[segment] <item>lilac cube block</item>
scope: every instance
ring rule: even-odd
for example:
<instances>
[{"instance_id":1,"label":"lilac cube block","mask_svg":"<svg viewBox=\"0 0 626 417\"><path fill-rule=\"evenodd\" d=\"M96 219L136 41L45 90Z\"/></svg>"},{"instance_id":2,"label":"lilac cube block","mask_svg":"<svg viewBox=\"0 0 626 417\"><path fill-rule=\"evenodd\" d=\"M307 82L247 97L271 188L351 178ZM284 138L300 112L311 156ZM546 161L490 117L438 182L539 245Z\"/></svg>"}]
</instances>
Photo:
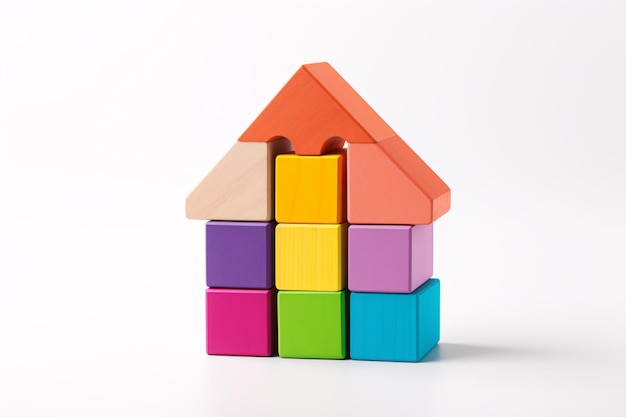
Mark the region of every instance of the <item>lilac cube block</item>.
<instances>
[{"instance_id":1,"label":"lilac cube block","mask_svg":"<svg viewBox=\"0 0 626 417\"><path fill-rule=\"evenodd\" d=\"M209 221L206 225L206 281L208 287L238 288L251 289L269 289L274 286L273 275L274 222L239 222Z\"/></svg>"},{"instance_id":2,"label":"lilac cube block","mask_svg":"<svg viewBox=\"0 0 626 417\"><path fill-rule=\"evenodd\" d=\"M348 232L348 286L350 291L361 292L396 293L409 293L431 278L433 273L433 228L431 224L414 226L394 225L350 225Z\"/></svg>"}]
</instances>

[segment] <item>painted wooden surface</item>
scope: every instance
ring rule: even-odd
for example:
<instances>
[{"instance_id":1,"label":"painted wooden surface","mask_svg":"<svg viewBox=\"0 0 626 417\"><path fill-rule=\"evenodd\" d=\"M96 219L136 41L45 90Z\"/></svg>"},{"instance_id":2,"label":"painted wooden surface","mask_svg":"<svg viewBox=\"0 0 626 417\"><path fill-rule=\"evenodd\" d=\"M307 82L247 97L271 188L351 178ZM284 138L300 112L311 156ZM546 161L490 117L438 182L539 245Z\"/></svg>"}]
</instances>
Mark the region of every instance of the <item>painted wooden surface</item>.
<instances>
[{"instance_id":1,"label":"painted wooden surface","mask_svg":"<svg viewBox=\"0 0 626 417\"><path fill-rule=\"evenodd\" d=\"M415 362L419 361L438 343L440 336L440 284L438 279L434 278L428 281L410 294L368 293L351 292L350 297L350 358L360 360L405 361Z\"/></svg>"},{"instance_id":2,"label":"painted wooden surface","mask_svg":"<svg viewBox=\"0 0 626 417\"><path fill-rule=\"evenodd\" d=\"M394 138L384 142L373 144L350 144L348 151L347 177L348 213L348 221L352 224L430 224L450 209L450 189L400 138Z\"/></svg>"},{"instance_id":3,"label":"painted wooden surface","mask_svg":"<svg viewBox=\"0 0 626 417\"><path fill-rule=\"evenodd\" d=\"M186 200L186 214L189 219L214 220L269 221L274 218L274 160L276 155L292 151L292 145L285 139L276 141L252 143L242 142L236 142L230 150L193 191Z\"/></svg>"},{"instance_id":4,"label":"painted wooden surface","mask_svg":"<svg viewBox=\"0 0 626 417\"><path fill-rule=\"evenodd\" d=\"M213 355L271 356L275 353L276 327L276 290L213 289L209 287L206 291L206 321L207 353Z\"/></svg>"},{"instance_id":5,"label":"painted wooden surface","mask_svg":"<svg viewBox=\"0 0 626 417\"><path fill-rule=\"evenodd\" d=\"M303 65L287 83L257 118L240 137L238 141L267 141L277 137L285 137L291 139L297 155L319 155L342 147L344 141L370 143L381 141L396 134L337 72L327 62Z\"/></svg>"},{"instance_id":6,"label":"painted wooden surface","mask_svg":"<svg viewBox=\"0 0 626 417\"><path fill-rule=\"evenodd\" d=\"M346 161L345 152L320 156L280 155L276 158L276 171L275 175L276 187L276 220L281 223L343 223L346 219Z\"/></svg>"},{"instance_id":7,"label":"painted wooden surface","mask_svg":"<svg viewBox=\"0 0 626 417\"><path fill-rule=\"evenodd\" d=\"M396 164L429 199L432 203L432 208L431 221L427 223L432 223L450 210L451 194L450 188L447 185L422 159L411 147L398 136L395 136L379 142L380 147ZM425 223L410 223L413 224L427 224Z\"/></svg>"},{"instance_id":8,"label":"painted wooden surface","mask_svg":"<svg viewBox=\"0 0 626 417\"><path fill-rule=\"evenodd\" d=\"M347 223L331 225L297 224L277 224L275 232L275 276L276 288L283 290L322 291L339 291L346 288L347 242Z\"/></svg>"},{"instance_id":9,"label":"painted wooden surface","mask_svg":"<svg viewBox=\"0 0 626 417\"><path fill-rule=\"evenodd\" d=\"M274 232L275 224L271 222L237 222L211 221L206 223L206 282L208 287L255 289L269 289L274 287Z\"/></svg>"},{"instance_id":10,"label":"painted wooden surface","mask_svg":"<svg viewBox=\"0 0 626 417\"><path fill-rule=\"evenodd\" d=\"M345 359L347 351L346 331L347 327L346 316L346 291L333 292L278 291L278 349L280 357L302 358Z\"/></svg>"},{"instance_id":11,"label":"painted wooden surface","mask_svg":"<svg viewBox=\"0 0 626 417\"><path fill-rule=\"evenodd\" d=\"M413 291L431 277L433 273L433 225L412 226L400 225L350 225L348 232L348 286L351 291L364 292L409 293Z\"/></svg>"}]
</instances>

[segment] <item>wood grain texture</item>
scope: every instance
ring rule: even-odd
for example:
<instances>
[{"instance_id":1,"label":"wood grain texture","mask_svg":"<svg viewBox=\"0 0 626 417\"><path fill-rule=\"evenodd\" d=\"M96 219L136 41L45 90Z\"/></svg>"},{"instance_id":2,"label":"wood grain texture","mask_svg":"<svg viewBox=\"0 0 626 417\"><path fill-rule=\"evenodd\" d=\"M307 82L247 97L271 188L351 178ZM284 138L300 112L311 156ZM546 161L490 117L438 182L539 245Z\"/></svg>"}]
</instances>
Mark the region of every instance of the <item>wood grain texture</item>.
<instances>
[{"instance_id":1,"label":"wood grain texture","mask_svg":"<svg viewBox=\"0 0 626 417\"><path fill-rule=\"evenodd\" d=\"M283 290L322 291L339 291L346 288L347 280L346 276L347 260L347 223L333 225L309 224L278 224L275 231L275 278L276 288Z\"/></svg>"},{"instance_id":2,"label":"wood grain texture","mask_svg":"<svg viewBox=\"0 0 626 417\"><path fill-rule=\"evenodd\" d=\"M388 141L372 144L350 144L348 150L347 176L348 202L348 221L352 224L398 224L417 225L430 224L450 209L450 189L419 156L397 136Z\"/></svg>"},{"instance_id":3,"label":"wood grain texture","mask_svg":"<svg viewBox=\"0 0 626 417\"><path fill-rule=\"evenodd\" d=\"M282 139L266 142L236 142L230 150L202 181L188 197L186 201L186 216L191 219L209 220L271 221L274 216L274 160L277 155L291 151L292 147L289 141Z\"/></svg>"},{"instance_id":4,"label":"wood grain texture","mask_svg":"<svg viewBox=\"0 0 626 417\"><path fill-rule=\"evenodd\" d=\"M280 357L302 358L345 359L347 351L347 326L346 313L347 296L346 291L334 292L278 291L278 349Z\"/></svg>"},{"instance_id":5,"label":"wood grain texture","mask_svg":"<svg viewBox=\"0 0 626 417\"><path fill-rule=\"evenodd\" d=\"M433 224L426 225L350 225L348 232L348 286L350 291L361 292L390 293L410 293L433 276Z\"/></svg>"},{"instance_id":6,"label":"wood grain texture","mask_svg":"<svg viewBox=\"0 0 626 417\"><path fill-rule=\"evenodd\" d=\"M389 159L393 160L398 167L428 198L432 203L432 221L434 221L442 216L449 211L451 200L451 193L450 189L447 185L417 154L411 147L398 136L395 136L378 143L380 147L385 153Z\"/></svg>"},{"instance_id":7,"label":"wood grain texture","mask_svg":"<svg viewBox=\"0 0 626 417\"><path fill-rule=\"evenodd\" d=\"M206 225L206 283L208 287L255 289L270 289L274 287L274 222L248 222L208 221Z\"/></svg>"},{"instance_id":8,"label":"wood grain texture","mask_svg":"<svg viewBox=\"0 0 626 417\"><path fill-rule=\"evenodd\" d=\"M272 356L275 352L276 348L276 290L264 290L216 289L210 287L206 292L206 351L210 355Z\"/></svg>"},{"instance_id":9,"label":"wood grain texture","mask_svg":"<svg viewBox=\"0 0 626 417\"><path fill-rule=\"evenodd\" d=\"M440 281L433 277L413 292L408 294L374 293L351 292L350 297L350 355L352 359L363 360L396 361L406 361L413 362L420 361L440 340Z\"/></svg>"},{"instance_id":10,"label":"wood grain texture","mask_svg":"<svg viewBox=\"0 0 626 417\"><path fill-rule=\"evenodd\" d=\"M276 158L276 189L276 221L283 223L314 223L337 224L346 221L346 165L345 150L340 153L318 156L280 155Z\"/></svg>"}]
</instances>

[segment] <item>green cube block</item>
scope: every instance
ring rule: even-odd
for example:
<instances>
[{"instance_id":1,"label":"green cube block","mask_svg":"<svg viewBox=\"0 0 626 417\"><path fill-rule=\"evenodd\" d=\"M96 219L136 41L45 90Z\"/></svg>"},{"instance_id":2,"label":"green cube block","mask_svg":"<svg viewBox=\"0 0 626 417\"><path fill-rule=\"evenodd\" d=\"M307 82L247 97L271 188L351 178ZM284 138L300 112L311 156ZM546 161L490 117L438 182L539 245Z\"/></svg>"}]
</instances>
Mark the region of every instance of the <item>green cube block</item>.
<instances>
[{"instance_id":1,"label":"green cube block","mask_svg":"<svg viewBox=\"0 0 626 417\"><path fill-rule=\"evenodd\" d=\"M278 349L280 357L299 358L346 359L346 292L279 291L277 303L278 313Z\"/></svg>"}]
</instances>

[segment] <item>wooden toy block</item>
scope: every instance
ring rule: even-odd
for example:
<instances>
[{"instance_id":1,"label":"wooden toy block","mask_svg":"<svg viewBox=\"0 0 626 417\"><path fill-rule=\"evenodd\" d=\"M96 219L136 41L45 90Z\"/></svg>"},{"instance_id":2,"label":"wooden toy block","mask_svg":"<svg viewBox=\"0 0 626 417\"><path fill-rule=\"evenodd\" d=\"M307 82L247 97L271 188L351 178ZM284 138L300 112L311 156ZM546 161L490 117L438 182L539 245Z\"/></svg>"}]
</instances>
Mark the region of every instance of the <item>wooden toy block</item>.
<instances>
[{"instance_id":1,"label":"wooden toy block","mask_svg":"<svg viewBox=\"0 0 626 417\"><path fill-rule=\"evenodd\" d=\"M274 251L274 222L233 222L211 221L206 223L206 282L208 287L245 288L254 289L269 289L274 286L273 273Z\"/></svg>"},{"instance_id":2,"label":"wooden toy block","mask_svg":"<svg viewBox=\"0 0 626 417\"><path fill-rule=\"evenodd\" d=\"M354 292L350 293L350 355L352 359L363 360L407 361L414 362L419 361L438 343L440 335L440 280L432 278L413 292L408 294L362 293Z\"/></svg>"},{"instance_id":3,"label":"wooden toy block","mask_svg":"<svg viewBox=\"0 0 626 417\"><path fill-rule=\"evenodd\" d=\"M406 143L397 136L375 144L350 144L348 150L347 172L348 220L351 224L430 224L447 212L450 207L450 190L447 186Z\"/></svg>"},{"instance_id":4,"label":"wooden toy block","mask_svg":"<svg viewBox=\"0 0 626 417\"><path fill-rule=\"evenodd\" d=\"M276 288L281 290L322 291L339 291L346 288L347 223L330 225L298 224L277 224L275 231L275 274Z\"/></svg>"},{"instance_id":5,"label":"wooden toy block","mask_svg":"<svg viewBox=\"0 0 626 417\"><path fill-rule=\"evenodd\" d=\"M350 291L365 292L394 293L410 293L432 277L433 271L433 224L427 225L406 226L402 225L350 225L348 232L348 286Z\"/></svg>"},{"instance_id":6,"label":"wooden toy block","mask_svg":"<svg viewBox=\"0 0 626 417\"><path fill-rule=\"evenodd\" d=\"M223 158L210 172L187 198L186 203L186 214L189 219L213 220L271 221L274 217L274 162L276 155L292 151L292 147L289 141L283 139L265 143L261 142L255 143L237 142Z\"/></svg>"},{"instance_id":7,"label":"wooden toy block","mask_svg":"<svg viewBox=\"0 0 626 417\"><path fill-rule=\"evenodd\" d=\"M346 291L334 292L278 291L278 349L280 357L297 358L345 359L347 350L346 331L347 327L346 316Z\"/></svg>"},{"instance_id":8,"label":"wooden toy block","mask_svg":"<svg viewBox=\"0 0 626 417\"><path fill-rule=\"evenodd\" d=\"M346 162L345 151L341 153L319 156L279 155L276 159L276 170L275 175L276 187L275 191L276 199L276 220L281 223L343 223L346 219Z\"/></svg>"},{"instance_id":9,"label":"wooden toy block","mask_svg":"<svg viewBox=\"0 0 626 417\"><path fill-rule=\"evenodd\" d=\"M279 137L291 139L297 155L320 155L342 147L345 139L351 143L359 142L372 143L392 137L396 134L337 72L326 62L302 66L243 134L238 140L248 142L269 141Z\"/></svg>"},{"instance_id":10,"label":"wooden toy block","mask_svg":"<svg viewBox=\"0 0 626 417\"><path fill-rule=\"evenodd\" d=\"M207 354L212 355L270 356L276 352L276 290L252 290L218 289L208 288L206 292L206 316Z\"/></svg>"}]
</instances>

